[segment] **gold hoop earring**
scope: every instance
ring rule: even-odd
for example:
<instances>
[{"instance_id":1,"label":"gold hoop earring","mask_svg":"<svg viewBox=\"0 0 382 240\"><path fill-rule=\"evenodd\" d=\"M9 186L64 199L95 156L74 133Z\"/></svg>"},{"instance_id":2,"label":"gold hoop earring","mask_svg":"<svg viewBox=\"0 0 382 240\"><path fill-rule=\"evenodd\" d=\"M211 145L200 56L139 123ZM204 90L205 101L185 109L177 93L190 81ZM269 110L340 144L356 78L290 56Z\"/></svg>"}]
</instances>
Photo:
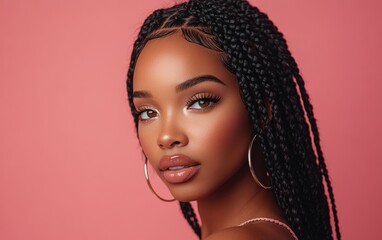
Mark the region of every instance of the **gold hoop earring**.
<instances>
[{"instance_id":1,"label":"gold hoop earring","mask_svg":"<svg viewBox=\"0 0 382 240\"><path fill-rule=\"evenodd\" d=\"M252 138L248 151L248 163L251 174L254 179L258 185L259 185L263 188L265 189L269 189L272 187L270 186L266 186L260 182L255 173L252 165L251 156L251 152L254 140L256 139L257 135L256 135Z\"/></svg>"},{"instance_id":2,"label":"gold hoop earring","mask_svg":"<svg viewBox=\"0 0 382 240\"><path fill-rule=\"evenodd\" d=\"M167 199L163 198L157 194L153 188L149 179L148 169L147 164L147 158L145 158L144 168L145 178L148 185L152 193L161 200L167 202L171 202L176 200L175 198L173 199Z\"/></svg>"}]
</instances>

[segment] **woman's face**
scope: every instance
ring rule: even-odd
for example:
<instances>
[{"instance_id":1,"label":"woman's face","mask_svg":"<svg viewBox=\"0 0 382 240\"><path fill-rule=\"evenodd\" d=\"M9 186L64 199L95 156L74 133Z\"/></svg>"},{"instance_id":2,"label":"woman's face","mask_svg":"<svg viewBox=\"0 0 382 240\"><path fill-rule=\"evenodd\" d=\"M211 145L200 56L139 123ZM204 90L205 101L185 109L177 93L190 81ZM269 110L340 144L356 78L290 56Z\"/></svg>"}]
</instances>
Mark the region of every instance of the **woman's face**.
<instances>
[{"instance_id":1,"label":"woman's face","mask_svg":"<svg viewBox=\"0 0 382 240\"><path fill-rule=\"evenodd\" d=\"M197 44L186 41L179 32L166 37L150 40L143 49L136 63L133 86L134 96L134 107L140 112L138 128L138 136L144 152L149 161L176 199L183 201L189 201L203 198L222 190L231 181L236 181L234 176L246 163L247 151L252 135L249 117L240 96L238 83L235 76L224 67L220 60L220 54Z\"/></svg>"}]
</instances>

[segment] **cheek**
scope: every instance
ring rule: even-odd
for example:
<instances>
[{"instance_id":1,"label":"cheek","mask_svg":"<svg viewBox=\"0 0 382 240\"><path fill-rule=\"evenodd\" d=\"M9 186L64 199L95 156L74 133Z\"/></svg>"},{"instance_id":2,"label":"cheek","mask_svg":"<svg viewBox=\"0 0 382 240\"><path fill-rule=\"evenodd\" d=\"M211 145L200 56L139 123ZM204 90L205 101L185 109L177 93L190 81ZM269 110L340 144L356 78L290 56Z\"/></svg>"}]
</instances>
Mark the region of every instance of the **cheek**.
<instances>
[{"instance_id":1,"label":"cheek","mask_svg":"<svg viewBox=\"0 0 382 240\"><path fill-rule=\"evenodd\" d=\"M206 116L198 125L197 130L191 130L193 137L189 139L195 139L196 143L200 149L200 152L203 152L205 156L216 159L217 158L241 158L245 155L251 136L251 130L249 118L243 105L242 108L238 108L236 103L235 107L229 107L220 109Z\"/></svg>"},{"instance_id":2,"label":"cheek","mask_svg":"<svg viewBox=\"0 0 382 240\"><path fill-rule=\"evenodd\" d=\"M143 126L138 128L138 137L141 147L143 151L146 156L150 161L151 162L155 153L154 153L156 145L156 139L154 138L155 134L155 129L149 126Z\"/></svg>"}]
</instances>

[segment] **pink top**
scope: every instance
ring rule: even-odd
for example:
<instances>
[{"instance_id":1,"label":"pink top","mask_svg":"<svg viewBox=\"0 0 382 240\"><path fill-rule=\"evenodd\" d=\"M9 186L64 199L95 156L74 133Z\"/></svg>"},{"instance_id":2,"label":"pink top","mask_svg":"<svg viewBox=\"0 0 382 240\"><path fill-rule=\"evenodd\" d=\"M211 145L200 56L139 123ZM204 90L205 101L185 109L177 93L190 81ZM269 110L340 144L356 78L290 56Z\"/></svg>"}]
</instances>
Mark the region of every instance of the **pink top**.
<instances>
[{"instance_id":1,"label":"pink top","mask_svg":"<svg viewBox=\"0 0 382 240\"><path fill-rule=\"evenodd\" d=\"M241 226L255 222L258 222L263 221L268 222L279 225L280 226L286 229L292 236L295 240L299 240L298 239L296 235L290 227L284 223L275 219L262 217L260 218L256 218L248 220L240 224L239 226Z\"/></svg>"}]
</instances>

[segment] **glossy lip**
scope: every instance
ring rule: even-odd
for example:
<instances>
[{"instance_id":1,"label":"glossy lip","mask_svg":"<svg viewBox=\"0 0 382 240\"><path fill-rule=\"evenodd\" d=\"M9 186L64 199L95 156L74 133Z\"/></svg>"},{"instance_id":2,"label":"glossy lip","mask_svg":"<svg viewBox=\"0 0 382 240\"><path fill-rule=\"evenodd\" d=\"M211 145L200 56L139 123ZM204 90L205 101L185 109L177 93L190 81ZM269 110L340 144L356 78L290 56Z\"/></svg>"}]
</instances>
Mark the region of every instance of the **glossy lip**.
<instances>
[{"instance_id":1,"label":"glossy lip","mask_svg":"<svg viewBox=\"0 0 382 240\"><path fill-rule=\"evenodd\" d=\"M158 167L160 171L164 171L171 170L168 168L181 167L189 167L193 166L200 165L199 163L195 161L184 155L182 155L178 154L180 155L163 156L159 162L159 163Z\"/></svg>"},{"instance_id":2,"label":"glossy lip","mask_svg":"<svg viewBox=\"0 0 382 240\"><path fill-rule=\"evenodd\" d=\"M182 155L174 155L170 156L165 156L160 160L159 165L159 169L164 179L169 183L174 184L178 184L186 182L194 176L198 172L200 168L200 164L197 162L192 160L186 156Z\"/></svg>"}]
</instances>

